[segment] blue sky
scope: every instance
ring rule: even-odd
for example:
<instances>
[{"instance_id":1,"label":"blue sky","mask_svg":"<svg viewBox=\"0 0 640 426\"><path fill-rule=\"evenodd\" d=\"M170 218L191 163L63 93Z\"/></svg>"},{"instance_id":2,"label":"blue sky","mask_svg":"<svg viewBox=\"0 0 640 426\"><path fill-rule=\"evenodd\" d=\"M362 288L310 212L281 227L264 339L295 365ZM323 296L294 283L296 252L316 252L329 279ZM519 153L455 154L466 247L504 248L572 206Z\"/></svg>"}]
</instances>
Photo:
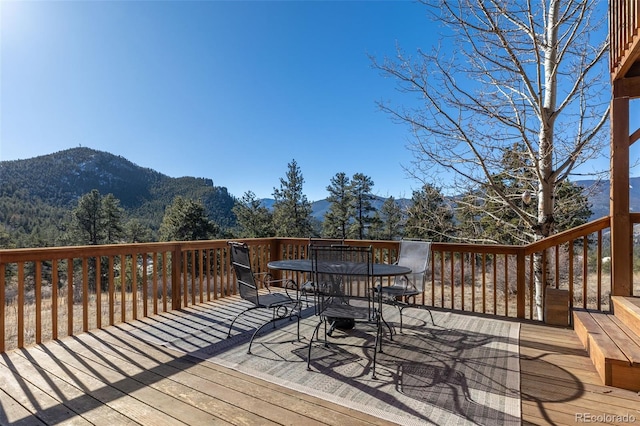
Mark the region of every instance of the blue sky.
<instances>
[{"instance_id":1,"label":"blue sky","mask_svg":"<svg viewBox=\"0 0 640 426\"><path fill-rule=\"evenodd\" d=\"M295 158L305 179L304 192L311 201L326 197L331 178L338 172L367 174L374 182L373 192L382 196L408 197L420 185L407 177L401 166L410 164L406 129L378 110L374 102L397 97L393 82L372 69L368 55L394 55L396 44L410 50L435 43L435 32L430 29L425 7L411 2L197 1L193 2L151 1L112 2L77 1L27 2L1 1L1 123L0 159L7 160L30 158L81 145L119 155L170 176L208 177L238 197L248 190L269 198L287 172L287 164Z\"/></svg>"},{"instance_id":2,"label":"blue sky","mask_svg":"<svg viewBox=\"0 0 640 426\"><path fill-rule=\"evenodd\" d=\"M377 109L375 101L411 102L396 91L394 82L372 68L368 55L380 58L394 55L397 44L410 54L419 47L428 50L439 40L424 6L410 1L0 1L1 36L0 113L0 160L25 159L79 146L107 151L173 177L190 176L209 178L239 198L250 189L260 198L269 198L287 172L287 164L295 158L305 179L304 191L310 201L326 198L330 179L337 173L363 173L374 180L373 192L380 196L408 197L421 183L408 178L402 166L410 167L412 156L406 148L410 136L407 129Z\"/></svg>"}]
</instances>

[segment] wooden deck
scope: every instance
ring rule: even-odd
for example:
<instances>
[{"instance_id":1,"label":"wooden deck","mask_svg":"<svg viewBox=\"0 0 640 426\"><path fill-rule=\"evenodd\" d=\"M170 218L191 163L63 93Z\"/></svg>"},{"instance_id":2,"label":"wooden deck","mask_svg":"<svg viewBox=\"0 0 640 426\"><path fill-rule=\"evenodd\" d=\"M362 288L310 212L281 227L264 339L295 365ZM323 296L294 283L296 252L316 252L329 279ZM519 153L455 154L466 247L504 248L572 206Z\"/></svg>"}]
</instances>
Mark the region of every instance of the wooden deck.
<instances>
[{"instance_id":1,"label":"wooden deck","mask_svg":"<svg viewBox=\"0 0 640 426\"><path fill-rule=\"evenodd\" d=\"M151 425L190 424L194 425L227 424L243 425L292 424L306 425L313 424L340 425L388 424L379 418L260 380L179 352L133 339L127 331L162 319L162 315L146 319L2 354L0 364L0 424L21 425L48 424L138 424ZM624 419L633 419L640 424L640 397L637 393L601 385L600 378L573 330L550 327L529 322L522 322L520 341L522 413L523 424L575 424L580 416L599 416L609 424L625 423ZM181 315L173 312L165 316Z\"/></svg>"}]
</instances>

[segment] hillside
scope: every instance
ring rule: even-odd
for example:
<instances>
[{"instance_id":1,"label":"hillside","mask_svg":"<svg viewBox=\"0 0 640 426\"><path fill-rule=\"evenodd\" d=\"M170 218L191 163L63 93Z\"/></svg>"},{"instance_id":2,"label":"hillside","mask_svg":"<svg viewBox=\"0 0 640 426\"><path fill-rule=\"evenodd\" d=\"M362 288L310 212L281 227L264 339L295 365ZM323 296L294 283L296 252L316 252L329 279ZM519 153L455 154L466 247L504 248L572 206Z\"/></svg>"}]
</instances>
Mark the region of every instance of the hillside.
<instances>
[{"instance_id":1,"label":"hillside","mask_svg":"<svg viewBox=\"0 0 640 426\"><path fill-rule=\"evenodd\" d=\"M138 218L153 229L158 229L166 208L177 195L200 201L204 204L212 219L224 227L234 225L231 210L236 200L224 188L214 186L212 180L192 177L171 178L151 169L140 167L124 158L109 153L80 147L30 159L0 162L0 199L3 206L12 206L12 217L2 217L9 213L6 208L0 211L0 220L11 228L23 226L27 218L20 218L21 212L26 210L28 205L39 205L41 209L51 208L55 216L62 215L61 211L68 211L74 207L79 197L96 188L103 195L111 193L120 200L121 205L129 216Z\"/></svg>"},{"instance_id":2,"label":"hillside","mask_svg":"<svg viewBox=\"0 0 640 426\"><path fill-rule=\"evenodd\" d=\"M577 182L579 184L585 188L592 188L589 192L588 197L592 205L592 210L594 213L592 219L600 218L609 214L610 192L610 181L602 181L598 182L591 180L582 180ZM640 177L630 177L630 184L629 195L630 209L633 212L640 212Z\"/></svg>"},{"instance_id":3,"label":"hillside","mask_svg":"<svg viewBox=\"0 0 640 426\"><path fill-rule=\"evenodd\" d=\"M53 241L52 234L64 234L70 211L75 208L78 198L96 188L103 195L111 193L119 199L128 217L134 217L153 230L159 229L165 209L177 195L200 201L204 204L212 220L227 229L234 226L234 216L231 211L236 199L223 187L214 186L211 179L190 177L172 178L154 170L141 167L120 156L81 147L29 159L12 161L0 161L0 224L4 225L5 231L11 234L31 235L31 244L42 244L48 241ZM609 181L598 182L587 180L575 182L587 189L587 195L592 204L593 219L608 215L609 209ZM631 210L640 212L640 178L631 178L630 198ZM312 203L312 216L321 222L329 207L328 200L320 200ZM377 196L372 206L377 209L384 203L384 198ZM263 204L270 208L274 200L264 199ZM396 200L405 207L411 200ZM0 247L3 236L0 231Z\"/></svg>"}]
</instances>

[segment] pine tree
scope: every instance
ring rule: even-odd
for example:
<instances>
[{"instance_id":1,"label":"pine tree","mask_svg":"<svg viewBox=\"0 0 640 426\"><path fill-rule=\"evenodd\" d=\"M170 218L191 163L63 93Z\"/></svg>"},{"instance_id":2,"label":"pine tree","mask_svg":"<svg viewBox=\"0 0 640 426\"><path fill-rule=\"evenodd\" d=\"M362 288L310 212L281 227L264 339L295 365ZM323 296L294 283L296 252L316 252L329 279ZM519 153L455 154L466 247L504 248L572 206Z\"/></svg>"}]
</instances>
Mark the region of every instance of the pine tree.
<instances>
[{"instance_id":1,"label":"pine tree","mask_svg":"<svg viewBox=\"0 0 640 426\"><path fill-rule=\"evenodd\" d=\"M102 198L103 222L105 229L105 239L104 243L109 244L116 243L122 240L125 235L123 224L122 225L124 211L120 206L120 201L112 194L108 194Z\"/></svg>"},{"instance_id":2,"label":"pine tree","mask_svg":"<svg viewBox=\"0 0 640 426\"><path fill-rule=\"evenodd\" d=\"M271 213L266 207L261 205L261 202L252 191L247 191L239 202L234 206L232 210L235 215L238 229L238 236L246 238L262 238L275 236L273 225L273 218Z\"/></svg>"},{"instance_id":3,"label":"pine tree","mask_svg":"<svg viewBox=\"0 0 640 426\"><path fill-rule=\"evenodd\" d=\"M288 170L286 175L286 179L280 177L280 189L274 188L273 196L275 200L273 208L273 218L276 235L283 237L310 237L313 233L311 214L312 210L311 205L303 191L304 178L299 167L294 159L288 166Z\"/></svg>"},{"instance_id":4,"label":"pine tree","mask_svg":"<svg viewBox=\"0 0 640 426\"><path fill-rule=\"evenodd\" d=\"M379 239L388 240L394 240L401 236L403 227L404 217L401 207L397 203L394 197L390 195L384 202L381 207L379 214L381 222L381 229Z\"/></svg>"},{"instance_id":5,"label":"pine tree","mask_svg":"<svg viewBox=\"0 0 640 426\"><path fill-rule=\"evenodd\" d=\"M102 197L97 189L93 189L92 191L82 196L78 201L78 205L73 212L75 241L79 244L84 244L95 245L102 244L104 241L106 230L104 225L105 217L102 204Z\"/></svg>"},{"instance_id":6,"label":"pine tree","mask_svg":"<svg viewBox=\"0 0 640 426\"><path fill-rule=\"evenodd\" d=\"M367 233L365 228L371 223L370 214L374 209L371 203L374 197L371 191L374 184L373 180L369 177L361 173L355 173L351 179L350 190L352 196L352 200L354 213L354 220L350 227L349 236L353 238L364 239Z\"/></svg>"},{"instance_id":7,"label":"pine tree","mask_svg":"<svg viewBox=\"0 0 640 426\"><path fill-rule=\"evenodd\" d=\"M353 220L353 212L352 195L350 191L350 181L344 172L339 172L331 180L331 184L326 188L329 193L327 200L331 203L327 212L324 217L323 226L323 237L328 238L346 239L348 236L349 223Z\"/></svg>"},{"instance_id":8,"label":"pine tree","mask_svg":"<svg viewBox=\"0 0 640 426\"><path fill-rule=\"evenodd\" d=\"M209 220L204 207L201 203L178 196L176 197L171 205L167 207L160 229L160 237L162 241L183 241L204 240L214 238L219 234L219 228L216 224Z\"/></svg>"},{"instance_id":9,"label":"pine tree","mask_svg":"<svg viewBox=\"0 0 640 426\"><path fill-rule=\"evenodd\" d=\"M407 219L405 229L405 236L409 238L418 238L432 241L445 242L449 241L454 235L454 230L453 211L449 204L445 201L444 196L440 191L440 189L429 184L424 184L421 190L417 191L413 191L411 206L407 209Z\"/></svg>"}]
</instances>

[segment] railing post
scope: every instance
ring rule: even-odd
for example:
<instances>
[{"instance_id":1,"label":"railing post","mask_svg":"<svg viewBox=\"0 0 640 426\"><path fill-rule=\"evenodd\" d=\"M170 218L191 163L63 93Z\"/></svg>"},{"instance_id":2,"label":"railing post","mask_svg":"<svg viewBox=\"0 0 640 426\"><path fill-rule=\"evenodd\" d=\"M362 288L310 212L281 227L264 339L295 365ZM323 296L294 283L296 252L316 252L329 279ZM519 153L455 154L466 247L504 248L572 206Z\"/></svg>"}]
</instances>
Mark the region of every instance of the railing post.
<instances>
[{"instance_id":1,"label":"railing post","mask_svg":"<svg viewBox=\"0 0 640 426\"><path fill-rule=\"evenodd\" d=\"M518 250L517 255L517 280L516 284L517 292L517 296L516 300L517 306L517 318L525 318L526 290L526 279L525 270L526 266L525 257L525 252L524 247Z\"/></svg>"},{"instance_id":2,"label":"railing post","mask_svg":"<svg viewBox=\"0 0 640 426\"><path fill-rule=\"evenodd\" d=\"M632 227L630 222L629 205L629 97L621 96L615 96L611 104L611 120L612 126L611 133L611 174L610 195L611 237L611 255L612 295L627 296L632 295ZM615 90L621 83L614 83Z\"/></svg>"},{"instance_id":3,"label":"railing post","mask_svg":"<svg viewBox=\"0 0 640 426\"><path fill-rule=\"evenodd\" d=\"M272 239L272 243L270 255L270 260L282 260L282 240L278 238ZM283 272L279 270L271 271L272 276L274 280L281 280L282 278Z\"/></svg>"},{"instance_id":4,"label":"railing post","mask_svg":"<svg viewBox=\"0 0 640 426\"><path fill-rule=\"evenodd\" d=\"M180 295L181 285L180 285L182 265L181 245L176 244L172 252L172 310L179 310L181 306L181 299Z\"/></svg>"}]
</instances>

